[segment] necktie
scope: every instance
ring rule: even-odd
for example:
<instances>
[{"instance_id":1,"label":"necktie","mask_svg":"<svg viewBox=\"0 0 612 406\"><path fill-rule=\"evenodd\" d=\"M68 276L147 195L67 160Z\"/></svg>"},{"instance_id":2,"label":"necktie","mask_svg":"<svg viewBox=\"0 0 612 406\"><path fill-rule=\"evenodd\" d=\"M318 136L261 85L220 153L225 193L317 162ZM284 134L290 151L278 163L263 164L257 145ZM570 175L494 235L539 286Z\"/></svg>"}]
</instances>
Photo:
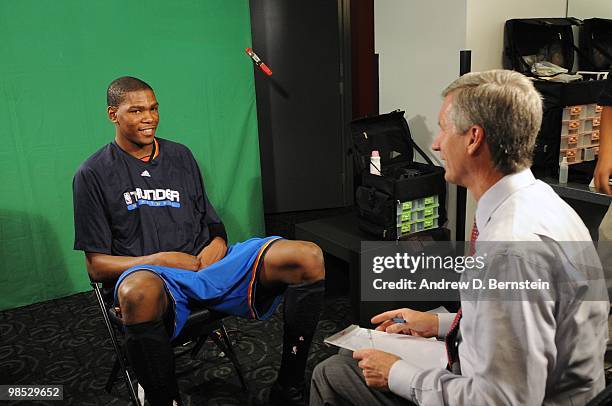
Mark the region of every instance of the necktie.
<instances>
[{"instance_id":1,"label":"necktie","mask_svg":"<svg viewBox=\"0 0 612 406\"><path fill-rule=\"evenodd\" d=\"M452 365L459 360L457 338L459 330L460 321L462 317L462 310L460 307L445 337L445 343L448 362L447 369L452 372ZM476 243L479 233L476 222L474 222L471 234L470 245L469 252L470 250L470 255L474 255L476 248Z\"/></svg>"},{"instance_id":2,"label":"necktie","mask_svg":"<svg viewBox=\"0 0 612 406\"><path fill-rule=\"evenodd\" d=\"M470 242L469 251L469 255L472 256L475 254L476 248L476 242L478 238L479 234L479 231L477 227L476 221L475 220L472 228Z\"/></svg>"},{"instance_id":3,"label":"necktie","mask_svg":"<svg viewBox=\"0 0 612 406\"><path fill-rule=\"evenodd\" d=\"M457 337L459 330L459 326L462 315L462 310L460 307L445 337L445 344L447 355L448 364L447 365L447 369L452 372L452 366L454 362L458 361L458 348Z\"/></svg>"}]
</instances>

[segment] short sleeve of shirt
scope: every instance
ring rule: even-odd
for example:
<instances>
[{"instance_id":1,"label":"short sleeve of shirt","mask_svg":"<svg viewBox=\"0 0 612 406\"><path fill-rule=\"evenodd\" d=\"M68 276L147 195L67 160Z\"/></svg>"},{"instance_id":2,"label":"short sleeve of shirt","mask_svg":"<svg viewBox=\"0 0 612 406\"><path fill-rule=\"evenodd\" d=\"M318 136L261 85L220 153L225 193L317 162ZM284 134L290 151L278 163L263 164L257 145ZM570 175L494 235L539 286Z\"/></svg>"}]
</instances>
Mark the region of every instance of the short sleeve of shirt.
<instances>
[{"instance_id":1,"label":"short sleeve of shirt","mask_svg":"<svg viewBox=\"0 0 612 406\"><path fill-rule=\"evenodd\" d=\"M203 219L203 226L209 227L214 224L223 224L210 201L205 190L204 182L201 173L201 171L197 162L191 151L187 150L188 157L191 164L191 171L195 180L195 185L199 196L200 210L204 211L205 215Z\"/></svg>"},{"instance_id":2,"label":"short sleeve of shirt","mask_svg":"<svg viewBox=\"0 0 612 406\"><path fill-rule=\"evenodd\" d=\"M606 80L604 89L600 95L598 102L599 105L606 106L612 106L612 73L611 71L608 75L607 80Z\"/></svg>"},{"instance_id":3,"label":"short sleeve of shirt","mask_svg":"<svg viewBox=\"0 0 612 406\"><path fill-rule=\"evenodd\" d=\"M111 255L112 235L105 211L104 197L94 172L91 168L85 167L81 167L77 172L73 180L73 196L74 216L75 234L74 249L89 252L93 252Z\"/></svg>"}]
</instances>

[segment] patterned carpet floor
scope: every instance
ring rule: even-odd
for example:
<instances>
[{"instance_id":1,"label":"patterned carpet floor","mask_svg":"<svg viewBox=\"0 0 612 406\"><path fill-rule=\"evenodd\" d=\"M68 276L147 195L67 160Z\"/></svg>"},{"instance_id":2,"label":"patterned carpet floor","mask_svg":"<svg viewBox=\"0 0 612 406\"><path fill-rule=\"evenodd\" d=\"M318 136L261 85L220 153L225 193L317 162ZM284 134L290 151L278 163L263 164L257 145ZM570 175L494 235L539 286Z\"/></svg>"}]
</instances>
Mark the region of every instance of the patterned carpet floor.
<instances>
[{"instance_id":1,"label":"patterned carpet floor","mask_svg":"<svg viewBox=\"0 0 612 406\"><path fill-rule=\"evenodd\" d=\"M0 384L64 384L64 401L31 401L27 404L46 405L128 405L129 399L125 384L118 380L110 394L103 389L113 364L114 352L93 293L85 292L67 297L0 312ZM249 394L243 391L230 361L220 353L216 346L209 340L195 361L188 356L178 358L177 367L184 405L246 405L250 396L265 400L272 384L276 380L282 344L282 313L280 308L269 321L249 321L232 317L225 319L225 325L233 342L249 387ZM315 365L337 351L323 344L323 339L350 324L348 299L344 297L327 298L324 309L309 356L307 375L308 380ZM0 402L4 404L24 404L24 402Z\"/></svg>"}]
</instances>

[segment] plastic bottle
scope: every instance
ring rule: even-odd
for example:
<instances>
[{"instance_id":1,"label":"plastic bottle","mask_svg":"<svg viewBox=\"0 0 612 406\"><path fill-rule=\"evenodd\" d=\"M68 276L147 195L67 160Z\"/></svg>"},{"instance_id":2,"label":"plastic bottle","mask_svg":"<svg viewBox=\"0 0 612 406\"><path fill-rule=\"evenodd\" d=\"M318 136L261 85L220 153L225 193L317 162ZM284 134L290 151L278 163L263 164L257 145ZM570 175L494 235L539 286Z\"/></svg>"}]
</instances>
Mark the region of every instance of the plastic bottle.
<instances>
[{"instance_id":1,"label":"plastic bottle","mask_svg":"<svg viewBox=\"0 0 612 406\"><path fill-rule=\"evenodd\" d=\"M569 166L567 161L567 157L563 157L559 167L559 183L562 184L566 184L568 181L568 170Z\"/></svg>"},{"instance_id":2,"label":"plastic bottle","mask_svg":"<svg viewBox=\"0 0 612 406\"><path fill-rule=\"evenodd\" d=\"M371 155L370 162L370 173L374 175L381 176L381 159L378 150L373 150Z\"/></svg>"}]
</instances>

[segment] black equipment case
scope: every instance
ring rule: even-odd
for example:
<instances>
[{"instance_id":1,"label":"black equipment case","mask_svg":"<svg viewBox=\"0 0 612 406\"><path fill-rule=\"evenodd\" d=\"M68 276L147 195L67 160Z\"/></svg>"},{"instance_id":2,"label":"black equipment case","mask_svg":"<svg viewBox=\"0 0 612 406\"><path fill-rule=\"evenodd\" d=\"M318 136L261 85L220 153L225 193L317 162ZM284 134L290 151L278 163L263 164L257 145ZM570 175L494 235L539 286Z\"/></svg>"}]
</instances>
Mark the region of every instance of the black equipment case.
<instances>
[{"instance_id":1,"label":"black equipment case","mask_svg":"<svg viewBox=\"0 0 612 406\"><path fill-rule=\"evenodd\" d=\"M612 69L612 20L608 19L594 18L589 19L585 19L580 27L579 36L579 46L580 50L579 59L579 65L581 70L590 71L608 71Z\"/></svg>"},{"instance_id":2,"label":"black equipment case","mask_svg":"<svg viewBox=\"0 0 612 406\"><path fill-rule=\"evenodd\" d=\"M535 144L532 170L539 176L558 176L561 133L564 108L571 106L584 105L596 103L605 85L605 79L579 82L563 83L540 81L534 81L535 88L542 94L544 103L542 124ZM595 162L591 161L570 166L570 174L575 180L588 182L592 176Z\"/></svg>"},{"instance_id":3,"label":"black equipment case","mask_svg":"<svg viewBox=\"0 0 612 406\"><path fill-rule=\"evenodd\" d=\"M564 68L571 72L574 64L574 51L578 51L581 63L588 58L588 51L576 49L574 42L572 26L583 24L578 20L571 18L533 18L507 20L505 24L503 60L505 68L515 70L529 76L534 76L529 65L535 62L548 61ZM596 103L605 81L601 80L579 81L565 83L542 80L535 80L534 85L543 96L544 104L542 125L536 141L532 168L538 176L558 176L562 127L563 123L563 110L567 107L592 104ZM586 177L592 176L594 162L590 161L571 165L570 175L585 174ZM600 29L600 22L590 23L586 20L588 30L592 31L596 25ZM596 35L597 39L604 35Z\"/></svg>"},{"instance_id":4,"label":"black equipment case","mask_svg":"<svg viewBox=\"0 0 612 406\"><path fill-rule=\"evenodd\" d=\"M574 44L572 27L573 21L563 18L532 18L528 19L512 19L505 22L504 33L503 68L514 70L529 76L534 76L531 72L531 65L536 62L547 61L564 68L571 72L574 64Z\"/></svg>"},{"instance_id":5,"label":"black equipment case","mask_svg":"<svg viewBox=\"0 0 612 406\"><path fill-rule=\"evenodd\" d=\"M401 230L398 234L398 207L401 203L428 197L437 196L437 224L441 225L446 222L446 211L445 207L446 187L443 168L435 165L430 159L413 141L403 111L398 110L387 114L354 120L351 124L356 172L361 175L361 185L356 188L356 202L359 212L359 229L381 239L394 240L402 237ZM371 152L378 149L381 159L382 176L369 174ZM428 164L414 162L413 153L415 148Z\"/></svg>"}]
</instances>

